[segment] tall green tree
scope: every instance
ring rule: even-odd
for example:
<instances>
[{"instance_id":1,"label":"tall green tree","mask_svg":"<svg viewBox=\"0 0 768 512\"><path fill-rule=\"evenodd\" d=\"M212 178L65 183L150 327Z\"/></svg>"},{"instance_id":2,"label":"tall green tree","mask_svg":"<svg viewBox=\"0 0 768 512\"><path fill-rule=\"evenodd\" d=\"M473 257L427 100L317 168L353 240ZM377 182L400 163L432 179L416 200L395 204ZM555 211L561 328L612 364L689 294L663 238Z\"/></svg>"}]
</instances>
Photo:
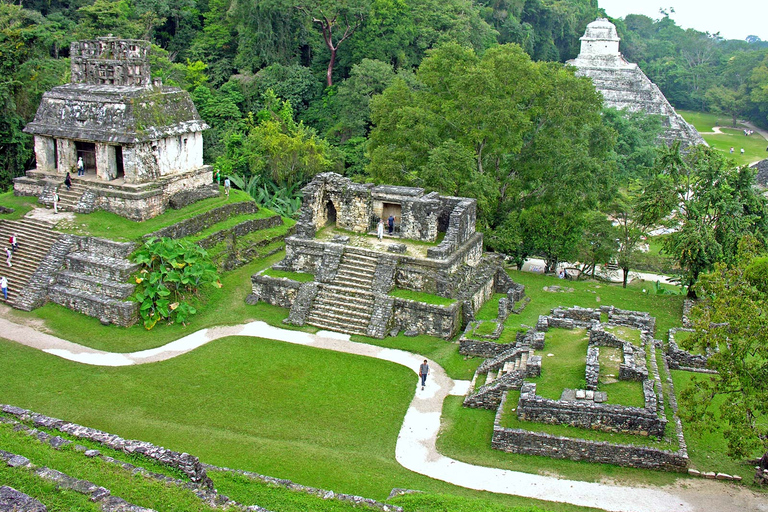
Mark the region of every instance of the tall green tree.
<instances>
[{"instance_id":1,"label":"tall green tree","mask_svg":"<svg viewBox=\"0 0 768 512\"><path fill-rule=\"evenodd\" d=\"M711 271L718 262L734 264L737 253L738 240L749 233L763 242L768 236L768 214L765 197L756 191L753 186L754 172L747 166L737 168L730 159L709 147L698 146L683 154L678 143L669 148L662 148L657 164L662 172L645 188L640 215L650 218L667 218L674 231L664 239L664 250L680 265L680 283L688 287L688 296L695 297L694 285L702 273Z\"/></svg>"},{"instance_id":2,"label":"tall green tree","mask_svg":"<svg viewBox=\"0 0 768 512\"><path fill-rule=\"evenodd\" d=\"M764 252L765 246L750 237L745 237L740 244L740 249L733 266L720 262L715 265L713 271L702 275L696 287L701 300L693 310L691 317L696 334L683 342L683 347L709 353L708 367L718 372L713 375L697 379L695 385L683 390L682 397L689 412L686 418L695 428L707 430L716 424L724 422L726 426L724 433L730 454L735 457L753 457L768 449L768 314L768 257ZM721 421L715 420L716 410ZM719 402L715 402L716 397L724 397Z\"/></svg>"}]
</instances>

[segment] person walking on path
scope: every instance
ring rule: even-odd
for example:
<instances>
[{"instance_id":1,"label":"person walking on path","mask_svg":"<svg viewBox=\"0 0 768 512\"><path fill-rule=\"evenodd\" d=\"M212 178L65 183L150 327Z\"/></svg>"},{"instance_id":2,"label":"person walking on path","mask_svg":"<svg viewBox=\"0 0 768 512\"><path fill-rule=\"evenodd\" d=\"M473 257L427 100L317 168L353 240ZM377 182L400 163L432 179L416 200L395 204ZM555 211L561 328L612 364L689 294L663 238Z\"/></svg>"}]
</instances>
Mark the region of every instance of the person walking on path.
<instances>
[{"instance_id":1,"label":"person walking on path","mask_svg":"<svg viewBox=\"0 0 768 512\"><path fill-rule=\"evenodd\" d=\"M218 185L222 184L221 183L221 177L220 172L217 168L214 173L214 182Z\"/></svg>"},{"instance_id":2,"label":"person walking on path","mask_svg":"<svg viewBox=\"0 0 768 512\"><path fill-rule=\"evenodd\" d=\"M427 363L427 362L426 358L423 363L420 365L419 370L419 375L421 379L421 389L424 390L425 388L425 384L427 376L429 373L429 367Z\"/></svg>"},{"instance_id":3,"label":"person walking on path","mask_svg":"<svg viewBox=\"0 0 768 512\"><path fill-rule=\"evenodd\" d=\"M228 199L230 191L231 183L229 177L226 177L224 181L225 194Z\"/></svg>"},{"instance_id":4,"label":"person walking on path","mask_svg":"<svg viewBox=\"0 0 768 512\"><path fill-rule=\"evenodd\" d=\"M7 259L7 263L8 267L12 267L12 251L10 247L6 248Z\"/></svg>"},{"instance_id":5,"label":"person walking on path","mask_svg":"<svg viewBox=\"0 0 768 512\"><path fill-rule=\"evenodd\" d=\"M64 182L65 186L66 186L67 190L70 190L72 185L71 177L69 172L67 172Z\"/></svg>"},{"instance_id":6,"label":"person walking on path","mask_svg":"<svg viewBox=\"0 0 768 512\"><path fill-rule=\"evenodd\" d=\"M5 276L1 276L3 277L0 277L0 287L2 290L2 292L6 301L8 300L8 282Z\"/></svg>"},{"instance_id":7,"label":"person walking on path","mask_svg":"<svg viewBox=\"0 0 768 512\"><path fill-rule=\"evenodd\" d=\"M741 148L740 151L741 155L743 156L745 152L744 148Z\"/></svg>"},{"instance_id":8,"label":"person walking on path","mask_svg":"<svg viewBox=\"0 0 768 512\"><path fill-rule=\"evenodd\" d=\"M382 241L384 232L384 224L383 219L380 219L377 228L377 235L380 242Z\"/></svg>"},{"instance_id":9,"label":"person walking on path","mask_svg":"<svg viewBox=\"0 0 768 512\"><path fill-rule=\"evenodd\" d=\"M14 232L9 238L9 243L11 246L12 251L15 252L18 248L18 241L17 236Z\"/></svg>"},{"instance_id":10,"label":"person walking on path","mask_svg":"<svg viewBox=\"0 0 768 512\"><path fill-rule=\"evenodd\" d=\"M77 166L78 176L84 176L85 172L84 167L84 163L82 157L78 157Z\"/></svg>"},{"instance_id":11,"label":"person walking on path","mask_svg":"<svg viewBox=\"0 0 768 512\"><path fill-rule=\"evenodd\" d=\"M395 219L393 215L390 215L388 219L388 231L391 236L393 234L394 226Z\"/></svg>"},{"instance_id":12,"label":"person walking on path","mask_svg":"<svg viewBox=\"0 0 768 512\"><path fill-rule=\"evenodd\" d=\"M54 214L57 214L58 212L59 200L59 196L57 192L54 192L53 199Z\"/></svg>"}]
</instances>

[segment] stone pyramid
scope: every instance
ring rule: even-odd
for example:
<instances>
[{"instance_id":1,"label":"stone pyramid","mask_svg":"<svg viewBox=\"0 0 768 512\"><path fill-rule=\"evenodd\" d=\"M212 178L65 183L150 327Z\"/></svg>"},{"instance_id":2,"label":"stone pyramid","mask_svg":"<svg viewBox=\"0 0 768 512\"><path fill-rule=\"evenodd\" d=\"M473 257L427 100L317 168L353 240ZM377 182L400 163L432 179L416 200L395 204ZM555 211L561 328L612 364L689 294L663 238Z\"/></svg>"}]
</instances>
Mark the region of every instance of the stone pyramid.
<instances>
[{"instance_id":1,"label":"stone pyramid","mask_svg":"<svg viewBox=\"0 0 768 512\"><path fill-rule=\"evenodd\" d=\"M668 144L680 139L683 146L705 143L700 134L676 112L660 90L643 72L636 64L627 62L619 51L619 38L614 25L605 18L599 18L587 26L584 36L580 38L581 42L581 50L577 58L566 63L577 68L577 75L590 77L598 91L603 95L605 106L660 115L665 129L661 136Z\"/></svg>"}]
</instances>

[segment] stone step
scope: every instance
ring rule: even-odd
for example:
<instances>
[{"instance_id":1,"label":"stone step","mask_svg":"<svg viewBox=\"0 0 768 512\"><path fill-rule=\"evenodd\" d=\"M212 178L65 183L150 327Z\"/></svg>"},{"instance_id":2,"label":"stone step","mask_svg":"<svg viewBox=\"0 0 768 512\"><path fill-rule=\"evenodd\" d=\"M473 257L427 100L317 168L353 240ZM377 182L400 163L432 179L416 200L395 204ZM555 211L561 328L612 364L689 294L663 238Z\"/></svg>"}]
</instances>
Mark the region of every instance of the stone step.
<instances>
[{"instance_id":1,"label":"stone step","mask_svg":"<svg viewBox=\"0 0 768 512\"><path fill-rule=\"evenodd\" d=\"M75 252L67 256L66 263L66 268L73 272L91 276L95 276L119 282L125 282L131 274L135 272L139 269L139 265L131 263L124 259L113 258L95 255L83 252Z\"/></svg>"},{"instance_id":2,"label":"stone step","mask_svg":"<svg viewBox=\"0 0 768 512\"><path fill-rule=\"evenodd\" d=\"M497 375L497 373L493 371L487 373L486 380L484 385L487 385L491 383L496 379Z\"/></svg>"},{"instance_id":3,"label":"stone step","mask_svg":"<svg viewBox=\"0 0 768 512\"><path fill-rule=\"evenodd\" d=\"M331 321L324 318L308 318L307 323L314 326L329 330L346 334L357 335L367 335L367 326L364 328L348 324Z\"/></svg>"},{"instance_id":4,"label":"stone step","mask_svg":"<svg viewBox=\"0 0 768 512\"><path fill-rule=\"evenodd\" d=\"M135 302L118 300L111 298L94 295L83 290L71 288L54 283L49 289L49 299L53 302L72 310L84 312L90 316L115 324L129 326L137 320L139 304Z\"/></svg>"},{"instance_id":5,"label":"stone step","mask_svg":"<svg viewBox=\"0 0 768 512\"><path fill-rule=\"evenodd\" d=\"M359 289L363 291L370 291L372 283L372 279L366 279L354 277L346 276L339 276L337 275L333 282L336 285L349 288L354 288Z\"/></svg>"},{"instance_id":6,"label":"stone step","mask_svg":"<svg viewBox=\"0 0 768 512\"><path fill-rule=\"evenodd\" d=\"M339 267L336 275L338 279L339 276L350 277L360 279L366 279L371 282L375 274L375 271L371 271L369 272L361 269L345 268Z\"/></svg>"},{"instance_id":7,"label":"stone step","mask_svg":"<svg viewBox=\"0 0 768 512\"><path fill-rule=\"evenodd\" d=\"M323 319L329 321L335 321L342 325L348 325L362 327L366 327L370 322L370 316L368 319L347 315L342 311L333 312L326 310L314 310L308 315L308 319Z\"/></svg>"},{"instance_id":8,"label":"stone step","mask_svg":"<svg viewBox=\"0 0 768 512\"><path fill-rule=\"evenodd\" d=\"M369 291L350 288L333 284L328 285L324 285L322 289L324 291L330 292L336 296L342 296L354 298L356 300L373 302L374 298L373 293Z\"/></svg>"},{"instance_id":9,"label":"stone step","mask_svg":"<svg viewBox=\"0 0 768 512\"><path fill-rule=\"evenodd\" d=\"M348 306L343 309L333 305L320 303L315 303L312 307L314 311L323 312L328 312L336 314L340 311L343 311L345 316L358 318L370 321L372 310L370 309L352 309Z\"/></svg>"},{"instance_id":10,"label":"stone step","mask_svg":"<svg viewBox=\"0 0 768 512\"><path fill-rule=\"evenodd\" d=\"M29 219L23 219L16 221L0 221L0 247L4 247L0 255L0 275L4 275L8 281L8 303L13 304L28 283L30 278L35 272L53 244L58 238L58 233L53 232L50 225L46 223ZM12 267L7 267L4 248L9 246L8 239L13 234L17 235L19 248L12 256Z\"/></svg>"},{"instance_id":11,"label":"stone step","mask_svg":"<svg viewBox=\"0 0 768 512\"><path fill-rule=\"evenodd\" d=\"M121 283L100 277L78 274L68 271L62 271L57 274L57 279L56 284L69 288L81 290L89 293L93 295L120 300L123 300L132 294L135 289L135 285L130 283Z\"/></svg>"},{"instance_id":12,"label":"stone step","mask_svg":"<svg viewBox=\"0 0 768 512\"><path fill-rule=\"evenodd\" d=\"M374 299L366 299L362 298L358 300L345 295L337 295L330 293L324 293L320 292L315 300L315 304L325 304L332 307L343 308L347 308L353 310L364 311L368 311L372 310L374 303Z\"/></svg>"}]
</instances>

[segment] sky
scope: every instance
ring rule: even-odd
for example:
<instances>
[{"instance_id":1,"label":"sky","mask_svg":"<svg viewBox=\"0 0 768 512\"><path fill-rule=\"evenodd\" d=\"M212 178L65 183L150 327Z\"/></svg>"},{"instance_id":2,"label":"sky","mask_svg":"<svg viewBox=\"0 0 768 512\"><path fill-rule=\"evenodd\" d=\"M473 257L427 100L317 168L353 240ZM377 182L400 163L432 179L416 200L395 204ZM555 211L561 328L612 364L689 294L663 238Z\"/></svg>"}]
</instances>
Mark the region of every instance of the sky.
<instances>
[{"instance_id":1,"label":"sky","mask_svg":"<svg viewBox=\"0 0 768 512\"><path fill-rule=\"evenodd\" d=\"M764 41L768 41L768 0L731 0L724 2L720 0L652 0L598 0L598 4L611 18L622 18L629 14L643 14L654 19L661 19L660 8L667 10L671 7L675 10L674 14L670 13L670 17L682 28L692 28L702 32L719 33L726 39L744 39L750 35L756 35Z\"/></svg>"}]
</instances>

